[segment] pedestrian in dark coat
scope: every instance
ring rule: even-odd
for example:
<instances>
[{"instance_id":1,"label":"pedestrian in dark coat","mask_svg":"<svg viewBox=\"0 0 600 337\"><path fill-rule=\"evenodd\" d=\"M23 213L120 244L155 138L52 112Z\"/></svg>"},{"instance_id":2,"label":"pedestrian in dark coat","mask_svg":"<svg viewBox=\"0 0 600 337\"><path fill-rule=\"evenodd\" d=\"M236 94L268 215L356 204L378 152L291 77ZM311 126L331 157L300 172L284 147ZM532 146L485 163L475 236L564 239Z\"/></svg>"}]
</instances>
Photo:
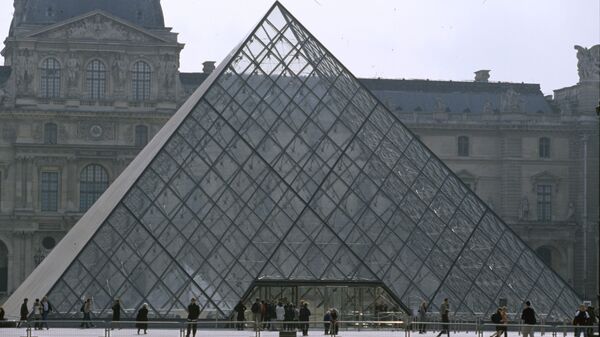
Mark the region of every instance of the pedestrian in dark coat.
<instances>
[{"instance_id":1,"label":"pedestrian in dark coat","mask_svg":"<svg viewBox=\"0 0 600 337\"><path fill-rule=\"evenodd\" d=\"M28 318L29 314L29 311L27 305L28 300L29 299L25 298L21 306L20 311L20 319L17 325L17 329L18 328L21 326L22 322L26 322Z\"/></svg>"},{"instance_id":2,"label":"pedestrian in dark coat","mask_svg":"<svg viewBox=\"0 0 600 337\"><path fill-rule=\"evenodd\" d=\"M137 334L140 334L140 330L144 329L144 334L148 334L147 333L148 324L146 323L148 320L148 310L147 305L145 302L140 309L138 311L136 318L136 322Z\"/></svg>"},{"instance_id":3,"label":"pedestrian in dark coat","mask_svg":"<svg viewBox=\"0 0 600 337\"><path fill-rule=\"evenodd\" d=\"M299 314L299 321L300 323L303 336L307 336L308 335L309 323L308 325L309 318L311 314L310 310L308 308L308 304L304 303L300 309Z\"/></svg>"},{"instance_id":4,"label":"pedestrian in dark coat","mask_svg":"<svg viewBox=\"0 0 600 337\"><path fill-rule=\"evenodd\" d=\"M324 324L324 334L327 335L329 334L330 327L331 313L329 309L328 311L326 311L323 318Z\"/></svg>"},{"instance_id":5,"label":"pedestrian in dark coat","mask_svg":"<svg viewBox=\"0 0 600 337\"><path fill-rule=\"evenodd\" d=\"M337 335L339 330L338 314L336 309L335 308L331 308L333 309L330 309L330 331L329 331L331 335Z\"/></svg>"},{"instance_id":6,"label":"pedestrian in dark coat","mask_svg":"<svg viewBox=\"0 0 600 337\"><path fill-rule=\"evenodd\" d=\"M188 323L186 337L190 337L190 331L191 329L193 333L193 337L197 336L196 335L197 327L197 321L199 317L200 312L200 308L196 302L196 298L192 298L190 303L187 308L188 314L188 318L187 316Z\"/></svg>"},{"instance_id":7,"label":"pedestrian in dark coat","mask_svg":"<svg viewBox=\"0 0 600 337\"><path fill-rule=\"evenodd\" d=\"M237 314L237 318L236 319L238 323L237 324L237 330L244 330L245 314L246 309L247 309L243 304L242 302L239 302L234 309L234 310Z\"/></svg>"},{"instance_id":8,"label":"pedestrian in dark coat","mask_svg":"<svg viewBox=\"0 0 600 337\"><path fill-rule=\"evenodd\" d=\"M112 329L114 329L114 326L117 326L120 330L120 326L118 322L120 321L121 306L120 301L119 299L116 299L112 307L112 317L113 325Z\"/></svg>"}]
</instances>

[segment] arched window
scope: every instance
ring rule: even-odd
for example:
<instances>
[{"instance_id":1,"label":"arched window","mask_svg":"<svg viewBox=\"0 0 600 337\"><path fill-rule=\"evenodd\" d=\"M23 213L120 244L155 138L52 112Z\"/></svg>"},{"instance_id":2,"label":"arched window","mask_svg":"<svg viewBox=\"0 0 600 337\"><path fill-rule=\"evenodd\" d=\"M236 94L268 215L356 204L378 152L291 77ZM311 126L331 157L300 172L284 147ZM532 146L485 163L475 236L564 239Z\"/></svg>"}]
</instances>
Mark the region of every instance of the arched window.
<instances>
[{"instance_id":1,"label":"arched window","mask_svg":"<svg viewBox=\"0 0 600 337\"><path fill-rule=\"evenodd\" d=\"M108 187L108 175L106 171L102 166L95 164L91 164L83 169L80 176L80 210L85 211L90 208L93 204Z\"/></svg>"},{"instance_id":2,"label":"arched window","mask_svg":"<svg viewBox=\"0 0 600 337\"><path fill-rule=\"evenodd\" d=\"M106 68L103 62L99 60L95 59L90 62L87 67L86 71L86 75L87 91L89 98L95 100L102 99L105 97L106 89Z\"/></svg>"},{"instance_id":3,"label":"arched window","mask_svg":"<svg viewBox=\"0 0 600 337\"><path fill-rule=\"evenodd\" d=\"M148 141L148 130L147 126L143 125L137 125L135 128L135 146L141 147L146 145Z\"/></svg>"},{"instance_id":4,"label":"arched window","mask_svg":"<svg viewBox=\"0 0 600 337\"><path fill-rule=\"evenodd\" d=\"M57 125L53 123L46 123L44 126L44 144L57 144Z\"/></svg>"},{"instance_id":5,"label":"arched window","mask_svg":"<svg viewBox=\"0 0 600 337\"><path fill-rule=\"evenodd\" d=\"M140 101L144 101L150 99L151 73L151 68L146 62L142 61L138 61L133 65L132 76L132 96L133 100Z\"/></svg>"},{"instance_id":6,"label":"arched window","mask_svg":"<svg viewBox=\"0 0 600 337\"><path fill-rule=\"evenodd\" d=\"M550 139L546 137L541 137L543 138L539 138L539 157L542 158L550 158Z\"/></svg>"},{"instance_id":7,"label":"arched window","mask_svg":"<svg viewBox=\"0 0 600 337\"><path fill-rule=\"evenodd\" d=\"M56 98L60 96L61 69L58 61L54 58L47 58L42 62L40 78L41 79L40 86L40 96L47 98Z\"/></svg>"},{"instance_id":8,"label":"arched window","mask_svg":"<svg viewBox=\"0 0 600 337\"><path fill-rule=\"evenodd\" d=\"M8 250L4 242L0 241L0 293L5 293L7 292L8 270Z\"/></svg>"},{"instance_id":9,"label":"arched window","mask_svg":"<svg viewBox=\"0 0 600 337\"><path fill-rule=\"evenodd\" d=\"M467 157L469 156L469 137L465 136L459 136L458 139L458 156Z\"/></svg>"}]
</instances>

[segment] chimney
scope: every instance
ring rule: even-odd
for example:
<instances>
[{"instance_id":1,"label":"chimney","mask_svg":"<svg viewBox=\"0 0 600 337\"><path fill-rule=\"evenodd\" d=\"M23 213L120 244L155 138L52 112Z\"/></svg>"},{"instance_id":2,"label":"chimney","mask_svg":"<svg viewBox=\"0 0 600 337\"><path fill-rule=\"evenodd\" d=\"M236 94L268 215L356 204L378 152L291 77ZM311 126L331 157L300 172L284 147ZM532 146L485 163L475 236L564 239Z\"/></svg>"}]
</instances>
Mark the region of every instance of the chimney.
<instances>
[{"instance_id":1,"label":"chimney","mask_svg":"<svg viewBox=\"0 0 600 337\"><path fill-rule=\"evenodd\" d=\"M203 73L208 74L212 73L215 69L215 61L207 61L202 63L203 65Z\"/></svg>"},{"instance_id":2,"label":"chimney","mask_svg":"<svg viewBox=\"0 0 600 337\"><path fill-rule=\"evenodd\" d=\"M475 82L488 82L489 77L490 79L490 74L489 74L491 70L479 70L475 72Z\"/></svg>"}]
</instances>

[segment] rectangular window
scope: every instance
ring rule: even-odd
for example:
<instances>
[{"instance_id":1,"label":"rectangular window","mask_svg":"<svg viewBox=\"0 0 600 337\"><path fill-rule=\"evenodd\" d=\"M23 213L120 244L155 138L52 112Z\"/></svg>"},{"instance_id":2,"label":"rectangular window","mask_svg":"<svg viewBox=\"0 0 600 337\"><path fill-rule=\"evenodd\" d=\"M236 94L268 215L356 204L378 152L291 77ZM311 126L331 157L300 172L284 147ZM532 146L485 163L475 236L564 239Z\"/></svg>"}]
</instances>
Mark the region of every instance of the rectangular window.
<instances>
[{"instance_id":1,"label":"rectangular window","mask_svg":"<svg viewBox=\"0 0 600 337\"><path fill-rule=\"evenodd\" d=\"M54 212L58 210L59 182L59 172L41 172L41 210L44 211Z\"/></svg>"},{"instance_id":2,"label":"rectangular window","mask_svg":"<svg viewBox=\"0 0 600 337\"><path fill-rule=\"evenodd\" d=\"M466 136L462 136L458 137L458 156L464 157L468 157L469 155L469 138Z\"/></svg>"},{"instance_id":3,"label":"rectangular window","mask_svg":"<svg viewBox=\"0 0 600 337\"><path fill-rule=\"evenodd\" d=\"M552 220L551 216L552 212L552 203L551 199L552 195L552 185L548 184L538 184L537 187L537 215L538 221L550 221Z\"/></svg>"}]
</instances>

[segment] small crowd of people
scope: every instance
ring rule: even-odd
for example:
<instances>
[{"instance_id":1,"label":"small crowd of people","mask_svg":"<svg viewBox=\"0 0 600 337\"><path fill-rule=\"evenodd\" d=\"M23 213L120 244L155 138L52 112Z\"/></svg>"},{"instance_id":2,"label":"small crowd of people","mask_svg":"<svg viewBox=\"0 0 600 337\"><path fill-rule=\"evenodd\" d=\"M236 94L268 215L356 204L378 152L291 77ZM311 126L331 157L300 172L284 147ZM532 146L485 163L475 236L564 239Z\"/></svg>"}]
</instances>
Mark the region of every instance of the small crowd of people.
<instances>
[{"instance_id":1,"label":"small crowd of people","mask_svg":"<svg viewBox=\"0 0 600 337\"><path fill-rule=\"evenodd\" d=\"M283 331L288 331L301 330L304 336L308 336L309 325L308 323L311 313L308 307L308 303L304 301L300 302L299 308L294 304L281 300L276 303L272 302L262 301L257 297L255 301L251 306L252 320L255 324L254 328L262 330ZM237 312L238 330L243 330L243 325L241 322L245 321L245 315L246 307L240 302L233 310Z\"/></svg>"},{"instance_id":2,"label":"small crowd of people","mask_svg":"<svg viewBox=\"0 0 600 337\"><path fill-rule=\"evenodd\" d=\"M593 328L590 328L597 322L598 316L593 307L589 306L581 305L574 316L572 324L577 327L575 329L575 337L581 337L581 333L584 332L585 337L593 337ZM530 301L526 301L524 309L522 310L520 319L522 324L521 331L523 337L534 337L534 328L537 323L537 315ZM492 323L496 324L495 331L490 337L507 337L508 324L509 322L508 310L506 306L502 306L497 308L496 312L491 315L490 319ZM449 318L450 306L449 301L446 297L440 307L441 323L442 321L441 329L437 337L444 335L450 335L449 322ZM414 317L418 324L419 334L425 334L426 332L428 305L427 301L422 301ZM579 328L579 326L588 326L585 328Z\"/></svg>"},{"instance_id":3,"label":"small crowd of people","mask_svg":"<svg viewBox=\"0 0 600 337\"><path fill-rule=\"evenodd\" d=\"M52 306L47 297L48 296L44 296L40 302L40 298L35 299L30 312L28 305L28 298L25 298L20 308L20 319L18 323L17 322L17 327L21 327L22 323L27 321L30 315L33 317L35 330L43 330L44 326L48 331L49 327L47 322L49 313L54 311ZM2 316L4 316L4 311L2 308Z\"/></svg>"}]
</instances>

